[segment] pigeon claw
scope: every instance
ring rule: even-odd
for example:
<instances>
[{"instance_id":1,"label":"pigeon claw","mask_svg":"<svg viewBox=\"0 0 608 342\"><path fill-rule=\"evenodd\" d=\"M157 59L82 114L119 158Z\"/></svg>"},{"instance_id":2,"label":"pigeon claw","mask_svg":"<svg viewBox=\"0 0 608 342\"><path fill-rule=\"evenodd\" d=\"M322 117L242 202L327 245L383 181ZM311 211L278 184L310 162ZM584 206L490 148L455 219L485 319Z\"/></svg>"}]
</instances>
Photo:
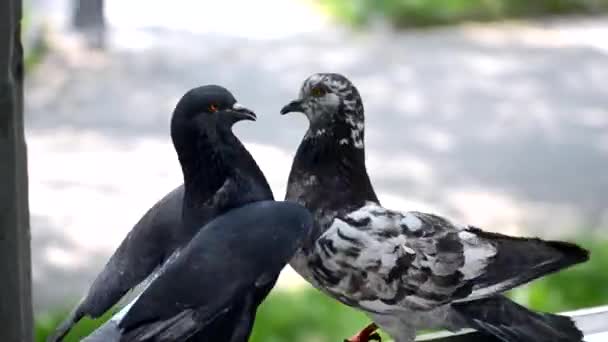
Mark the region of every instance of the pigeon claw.
<instances>
[{"instance_id":1,"label":"pigeon claw","mask_svg":"<svg viewBox=\"0 0 608 342\"><path fill-rule=\"evenodd\" d=\"M382 340L380 335L375 331L379 328L375 323L371 323L366 327L358 333L352 337L343 341L346 342L365 342L374 341L381 342Z\"/></svg>"}]
</instances>

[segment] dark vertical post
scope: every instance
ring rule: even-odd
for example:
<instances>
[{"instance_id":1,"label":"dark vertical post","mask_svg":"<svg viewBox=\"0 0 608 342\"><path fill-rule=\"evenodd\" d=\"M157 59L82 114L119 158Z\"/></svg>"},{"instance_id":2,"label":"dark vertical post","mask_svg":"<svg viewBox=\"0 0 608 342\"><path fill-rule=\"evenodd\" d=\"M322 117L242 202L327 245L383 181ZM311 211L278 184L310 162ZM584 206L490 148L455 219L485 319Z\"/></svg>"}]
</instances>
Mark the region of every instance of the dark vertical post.
<instances>
[{"instance_id":1,"label":"dark vertical post","mask_svg":"<svg viewBox=\"0 0 608 342\"><path fill-rule=\"evenodd\" d=\"M84 38L85 38L90 47L101 49L105 47L105 29L104 6L104 0L73 0L73 16L72 21L74 28L84 34Z\"/></svg>"},{"instance_id":2,"label":"dark vertical post","mask_svg":"<svg viewBox=\"0 0 608 342\"><path fill-rule=\"evenodd\" d=\"M22 0L1 0L0 5L0 342L28 342L33 340L31 293L31 265L26 150L24 136L23 113L23 54L20 37L21 33L20 22L22 14Z\"/></svg>"}]
</instances>

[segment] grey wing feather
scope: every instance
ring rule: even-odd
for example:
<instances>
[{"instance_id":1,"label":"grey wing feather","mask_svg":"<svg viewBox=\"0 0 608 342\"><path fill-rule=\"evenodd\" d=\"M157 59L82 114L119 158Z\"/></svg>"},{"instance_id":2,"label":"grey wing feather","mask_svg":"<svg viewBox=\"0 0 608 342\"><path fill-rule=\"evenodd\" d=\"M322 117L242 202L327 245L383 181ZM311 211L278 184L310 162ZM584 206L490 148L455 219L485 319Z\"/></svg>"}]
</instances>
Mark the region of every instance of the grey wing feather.
<instances>
[{"instance_id":1,"label":"grey wing feather","mask_svg":"<svg viewBox=\"0 0 608 342\"><path fill-rule=\"evenodd\" d=\"M307 210L296 204L284 202L262 201L229 211L215 219L201 229L173 262L164 267L157 279L146 289L121 320L119 324L127 336L133 331L137 331L137 335L142 336L142 330L148 334L153 330L185 333L195 326L199 329L216 315L228 309L246 293L257 288L259 280L267 278L266 273L273 273L275 280L281 270L300 246L312 226L312 217ZM262 287L275 283L271 281L262 281ZM142 325L150 328L141 329Z\"/></svg>"},{"instance_id":2,"label":"grey wing feather","mask_svg":"<svg viewBox=\"0 0 608 342\"><path fill-rule=\"evenodd\" d=\"M346 304L356 305L372 312L383 312L405 307L421 309L429 309L442 304L455 297L466 296L471 290L463 281L463 267L469 266L468 272L476 271L469 265L465 265L465 255L462 242L458 234L459 228L437 216L413 212L403 213L387 210L374 203L365 206L334 220L330 228L317 240L315 258L311 262L312 270L329 291L338 297L348 298L351 302Z\"/></svg>"},{"instance_id":3,"label":"grey wing feather","mask_svg":"<svg viewBox=\"0 0 608 342\"><path fill-rule=\"evenodd\" d=\"M246 342L250 336L256 309L254 301L254 292L250 292L245 298L242 305L237 305L238 312L232 312L235 308L233 298L226 298L228 300L216 310L205 310L199 311L191 309L187 309L168 319L161 321L156 321L149 324L142 325L122 336L120 342L168 341L166 342L179 341L184 341L192 338L195 340L202 338L205 340L220 340L227 337L224 332L208 331L204 330L213 324L222 326L221 320L235 320L231 323L228 323L230 327L228 335L231 335L230 342Z\"/></svg>"},{"instance_id":4,"label":"grey wing feather","mask_svg":"<svg viewBox=\"0 0 608 342\"><path fill-rule=\"evenodd\" d=\"M120 341L122 335L117 323L111 320L105 323L91 334L85 338L80 341L82 342L116 342Z\"/></svg>"},{"instance_id":5,"label":"grey wing feather","mask_svg":"<svg viewBox=\"0 0 608 342\"><path fill-rule=\"evenodd\" d=\"M80 319L85 316L96 318L100 316L118 302L126 293L145 279L171 254L177 245L171 243L170 233L181 221L181 211L184 191L183 184L170 192L150 209L146 213L128 234L96 278L83 299L59 327L49 341L60 341Z\"/></svg>"},{"instance_id":6,"label":"grey wing feather","mask_svg":"<svg viewBox=\"0 0 608 342\"><path fill-rule=\"evenodd\" d=\"M586 261L589 257L588 251L572 243L559 241L549 241L536 238L518 238L495 233L485 232L475 227L468 227L466 231L474 236L478 240L493 244L496 250L495 255L490 261L482 274L472 280L473 286L472 294L465 300L472 300L503 292L543 276Z\"/></svg>"},{"instance_id":7,"label":"grey wing feather","mask_svg":"<svg viewBox=\"0 0 608 342\"><path fill-rule=\"evenodd\" d=\"M193 335L198 331L201 324L195 310L187 309L178 313L174 316L162 321L155 321L148 324L144 324L136 328L129 331L120 338L120 342L134 342L155 341L159 342L164 341L184 341ZM221 316L222 311L216 314Z\"/></svg>"},{"instance_id":8,"label":"grey wing feather","mask_svg":"<svg viewBox=\"0 0 608 342\"><path fill-rule=\"evenodd\" d=\"M369 203L361 208L335 219L329 229L318 239L315 247L317 251L310 263L316 278L337 298L344 298L347 304L359 306L369 311L379 313L407 308L418 310L428 310L457 300L472 300L502 292L543 275L585 260L588 252L573 244L535 239L514 238L498 234L487 233L475 228L456 225L439 216L417 212L402 213L385 209L375 203Z\"/></svg>"},{"instance_id":9,"label":"grey wing feather","mask_svg":"<svg viewBox=\"0 0 608 342\"><path fill-rule=\"evenodd\" d=\"M120 328L117 321L113 320L108 321L90 335L81 341L85 342L138 342L151 341L162 342L185 341L199 330L200 321L196 317L196 312L192 310L185 310L172 317L163 321L158 321L143 325L126 333ZM224 311L220 311L219 315Z\"/></svg>"},{"instance_id":10,"label":"grey wing feather","mask_svg":"<svg viewBox=\"0 0 608 342\"><path fill-rule=\"evenodd\" d=\"M479 300L463 303L456 303L452 305L452 310L468 323L468 326L478 330L477 334L484 333L493 335L504 341L567 342L579 342L583 340L583 335L571 318L554 314L534 312L520 305L501 295L497 295ZM497 339L489 336L484 339L493 342Z\"/></svg>"}]
</instances>

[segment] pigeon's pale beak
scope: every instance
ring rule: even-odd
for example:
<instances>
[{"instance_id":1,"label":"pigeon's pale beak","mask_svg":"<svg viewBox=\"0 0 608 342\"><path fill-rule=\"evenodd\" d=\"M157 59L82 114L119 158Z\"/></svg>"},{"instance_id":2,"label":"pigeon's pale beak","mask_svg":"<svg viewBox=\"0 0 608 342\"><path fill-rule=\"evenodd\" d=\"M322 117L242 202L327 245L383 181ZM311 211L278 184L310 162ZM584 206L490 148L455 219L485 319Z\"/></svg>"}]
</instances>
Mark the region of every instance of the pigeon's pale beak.
<instances>
[{"instance_id":1,"label":"pigeon's pale beak","mask_svg":"<svg viewBox=\"0 0 608 342\"><path fill-rule=\"evenodd\" d=\"M302 103L300 100L294 100L282 108L280 112L283 116L284 115L291 112L303 112Z\"/></svg>"},{"instance_id":2,"label":"pigeon's pale beak","mask_svg":"<svg viewBox=\"0 0 608 342\"><path fill-rule=\"evenodd\" d=\"M246 120L256 121L257 117L255 113L251 110L237 103L235 103L230 111L235 120L235 121Z\"/></svg>"}]
</instances>

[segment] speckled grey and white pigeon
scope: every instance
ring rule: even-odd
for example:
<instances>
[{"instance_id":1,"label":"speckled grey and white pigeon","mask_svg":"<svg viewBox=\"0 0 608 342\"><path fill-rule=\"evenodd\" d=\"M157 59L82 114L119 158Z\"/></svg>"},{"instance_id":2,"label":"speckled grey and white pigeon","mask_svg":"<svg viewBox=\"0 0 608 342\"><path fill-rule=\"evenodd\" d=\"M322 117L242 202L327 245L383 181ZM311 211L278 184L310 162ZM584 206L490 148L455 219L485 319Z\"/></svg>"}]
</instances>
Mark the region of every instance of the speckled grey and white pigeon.
<instances>
[{"instance_id":1,"label":"speckled grey and white pigeon","mask_svg":"<svg viewBox=\"0 0 608 342\"><path fill-rule=\"evenodd\" d=\"M366 171L364 141L364 109L359 92L347 78L338 74L313 74L303 84L298 98L285 106L280 113L303 112L309 120L309 127L297 151L289 177L286 199L301 204L311 210L315 219L315 229L310 240L290 263L294 269L316 287L345 304L362 310L398 342L413 341L418 329L450 329L473 328L493 337L488 339L515 342L581 341L582 335L569 318L551 314L533 312L502 296L503 292L547 274L587 260L588 252L574 244L533 238L519 238L485 232L475 227L457 225L439 216L415 211L404 212L385 209L379 202Z\"/></svg>"},{"instance_id":2,"label":"speckled grey and white pigeon","mask_svg":"<svg viewBox=\"0 0 608 342\"><path fill-rule=\"evenodd\" d=\"M314 221L308 210L301 206L290 202L259 201L231 210L213 220L200 230L186 247L174 254L163 266L158 275L140 295L105 324L86 338L82 342L166 342L189 341L246 342L252 329L257 308L275 282L280 272L301 245L311 230Z\"/></svg>"},{"instance_id":3,"label":"speckled grey and white pigeon","mask_svg":"<svg viewBox=\"0 0 608 342\"><path fill-rule=\"evenodd\" d=\"M97 318L120 301L125 294L154 275L165 261L177 250L182 249L206 223L226 211L251 202L274 199L271 190L262 172L250 154L232 131L233 124L242 120L255 120L256 116L252 111L240 105L227 89L216 85L206 85L189 90L178 102L171 120L171 135L184 176L184 184L173 190L151 208L130 231L93 283L84 298L48 341L60 341L78 321L85 316Z\"/></svg>"}]
</instances>

